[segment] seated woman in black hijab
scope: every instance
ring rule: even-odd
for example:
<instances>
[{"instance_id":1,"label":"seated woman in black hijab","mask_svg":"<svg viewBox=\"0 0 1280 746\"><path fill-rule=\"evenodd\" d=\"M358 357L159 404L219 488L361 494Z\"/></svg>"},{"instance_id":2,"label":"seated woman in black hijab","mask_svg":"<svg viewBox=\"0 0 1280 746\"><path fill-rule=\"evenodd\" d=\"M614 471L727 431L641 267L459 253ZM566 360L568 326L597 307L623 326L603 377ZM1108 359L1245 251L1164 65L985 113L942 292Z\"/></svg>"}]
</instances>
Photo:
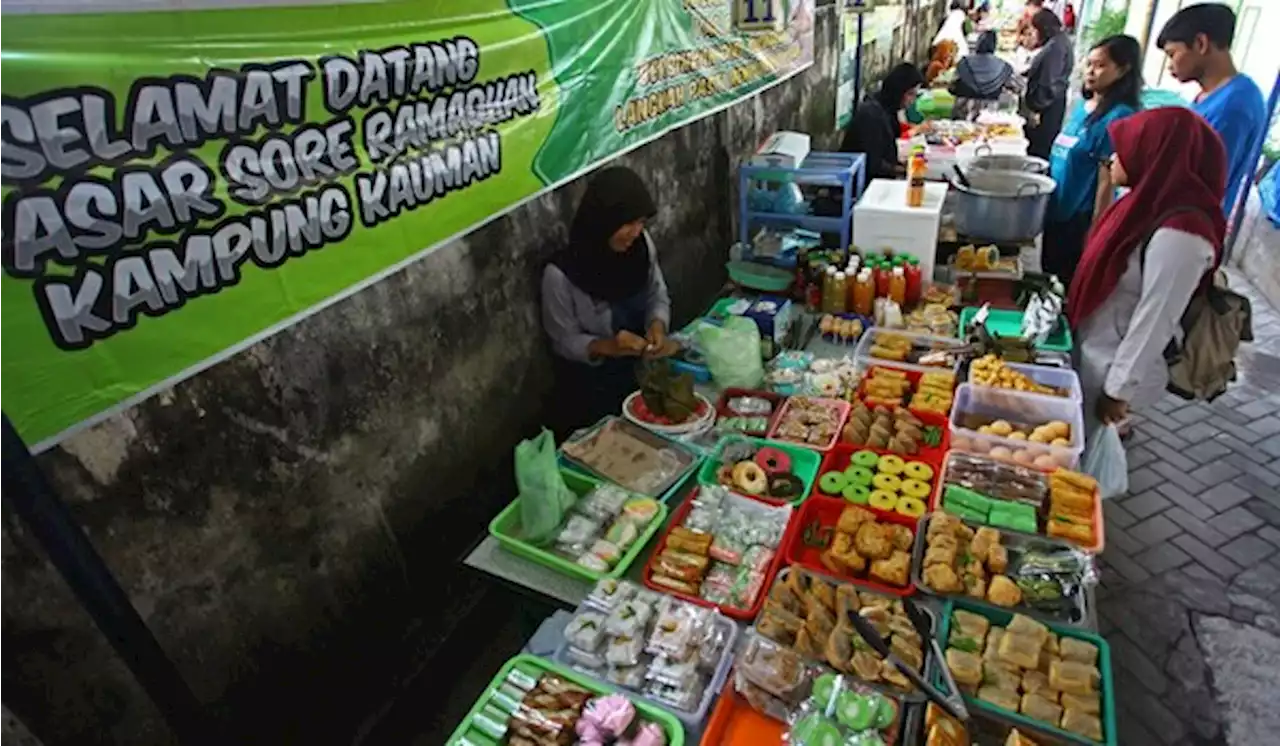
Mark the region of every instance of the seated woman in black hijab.
<instances>
[{"instance_id":1,"label":"seated woman in black hijab","mask_svg":"<svg viewBox=\"0 0 1280 746\"><path fill-rule=\"evenodd\" d=\"M601 170L590 182L572 223L569 245L555 255L545 269L542 280L542 319L554 353L556 384L554 411L560 421L556 434L562 437L573 429L586 426L608 414L620 412L623 398L638 388L635 362L640 357L670 354L672 346L666 335L670 317L670 300L656 252L643 226L658 210L639 175L622 166Z\"/></svg>"},{"instance_id":2,"label":"seated woman in black hijab","mask_svg":"<svg viewBox=\"0 0 1280 746\"><path fill-rule=\"evenodd\" d=\"M897 143L900 132L899 113L913 103L924 80L919 70L909 63L902 63L891 70L876 94L867 96L857 108L851 121L845 131L840 151L866 154L866 178L896 178L904 173L898 162Z\"/></svg>"},{"instance_id":3,"label":"seated woman in black hijab","mask_svg":"<svg viewBox=\"0 0 1280 746\"><path fill-rule=\"evenodd\" d=\"M979 38L974 53L966 56L957 64L956 77L949 90L956 97L951 118L973 120L983 111L1000 109L1002 94L1008 93L1011 107L1016 107L1017 96L1021 95L1024 86L1009 63L996 56L997 34L993 31L985 31Z\"/></svg>"}]
</instances>

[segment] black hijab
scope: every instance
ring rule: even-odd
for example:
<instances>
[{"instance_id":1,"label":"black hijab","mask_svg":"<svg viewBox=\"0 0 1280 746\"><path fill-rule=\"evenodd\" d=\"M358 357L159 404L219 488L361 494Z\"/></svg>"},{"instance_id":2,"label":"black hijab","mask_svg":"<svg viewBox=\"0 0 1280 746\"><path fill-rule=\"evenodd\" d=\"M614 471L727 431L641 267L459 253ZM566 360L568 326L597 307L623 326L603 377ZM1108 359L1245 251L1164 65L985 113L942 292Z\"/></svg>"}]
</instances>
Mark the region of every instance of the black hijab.
<instances>
[{"instance_id":1,"label":"black hijab","mask_svg":"<svg viewBox=\"0 0 1280 746\"><path fill-rule=\"evenodd\" d=\"M649 191L640 177L632 170L620 166L603 169L591 179L576 212L571 228L569 245L552 257L551 263L557 266L574 285L598 300L609 302L624 301L642 291L648 282L650 258L647 243L643 234L624 252L614 251L609 244L610 237L622 226L633 221L654 216L657 210Z\"/></svg>"},{"instance_id":2,"label":"black hijab","mask_svg":"<svg viewBox=\"0 0 1280 746\"><path fill-rule=\"evenodd\" d=\"M902 100L905 94L914 87L923 85L925 79L918 68L911 64L904 62L894 67L886 76L881 85L876 97L885 110L894 115L903 108Z\"/></svg>"}]
</instances>

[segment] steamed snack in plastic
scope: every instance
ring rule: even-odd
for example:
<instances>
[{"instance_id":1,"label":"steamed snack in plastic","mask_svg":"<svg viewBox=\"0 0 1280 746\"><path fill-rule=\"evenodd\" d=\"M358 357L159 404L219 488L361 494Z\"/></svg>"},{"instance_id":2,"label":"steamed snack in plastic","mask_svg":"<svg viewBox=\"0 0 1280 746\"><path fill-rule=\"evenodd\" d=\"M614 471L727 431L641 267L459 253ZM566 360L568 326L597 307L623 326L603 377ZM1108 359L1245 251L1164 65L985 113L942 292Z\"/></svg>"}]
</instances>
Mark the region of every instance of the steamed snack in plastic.
<instances>
[{"instance_id":1,"label":"steamed snack in plastic","mask_svg":"<svg viewBox=\"0 0 1280 746\"><path fill-rule=\"evenodd\" d=\"M1038 383L1025 374L1008 366L1001 358L994 354L988 354L973 361L970 368L970 381L977 384L1051 396L1066 397L1070 392Z\"/></svg>"},{"instance_id":2,"label":"steamed snack in plastic","mask_svg":"<svg viewBox=\"0 0 1280 746\"><path fill-rule=\"evenodd\" d=\"M952 616L952 628L945 657L950 671L965 693L997 706L1098 741L1102 741L1100 675L1096 664L1097 648L1094 644L1068 636L1057 637L1046 625L1016 613L1005 627L983 627L990 622L980 615L957 609ZM1061 658L1064 653L1073 659Z\"/></svg>"},{"instance_id":3,"label":"steamed snack in plastic","mask_svg":"<svg viewBox=\"0 0 1280 746\"><path fill-rule=\"evenodd\" d=\"M786 721L791 710L797 706L808 696L812 686L815 668L788 646L749 632L745 644L740 647L734 665L734 688L756 709L778 720Z\"/></svg>"},{"instance_id":4,"label":"steamed snack in plastic","mask_svg":"<svg viewBox=\"0 0 1280 746\"><path fill-rule=\"evenodd\" d=\"M673 483L675 479L692 464L693 455L664 445L659 437L623 420L611 419L598 429L583 437L565 442L560 449L569 457L628 490L650 496L658 496Z\"/></svg>"},{"instance_id":5,"label":"steamed snack in plastic","mask_svg":"<svg viewBox=\"0 0 1280 746\"><path fill-rule=\"evenodd\" d=\"M906 331L940 337L955 337L958 327L958 315L950 309L952 302L948 297L945 302L931 302L927 300L922 300L921 305L909 312L905 318Z\"/></svg>"},{"instance_id":6,"label":"steamed snack in plastic","mask_svg":"<svg viewBox=\"0 0 1280 746\"><path fill-rule=\"evenodd\" d=\"M794 396L789 399L774 429L773 437L814 447L825 447L834 440L839 431L841 416L840 402L815 397Z\"/></svg>"},{"instance_id":7,"label":"steamed snack in plastic","mask_svg":"<svg viewBox=\"0 0 1280 746\"><path fill-rule=\"evenodd\" d=\"M563 656L571 666L684 712L696 712L728 640L727 625L715 611L647 591L623 580L610 588L597 588L566 627L565 638L568 643ZM607 613L591 606L604 598L613 606Z\"/></svg>"},{"instance_id":8,"label":"steamed snack in plastic","mask_svg":"<svg viewBox=\"0 0 1280 746\"><path fill-rule=\"evenodd\" d=\"M887 585L904 587L909 584L910 555L909 551L914 535L908 527L881 521L873 512L851 504L843 509L829 541L825 543L822 536L823 528L815 523L805 529L805 542L828 545L818 558L829 571L840 576L865 576L870 580Z\"/></svg>"},{"instance_id":9,"label":"steamed snack in plastic","mask_svg":"<svg viewBox=\"0 0 1280 746\"><path fill-rule=\"evenodd\" d=\"M868 682L884 684L908 691L913 687L896 669L886 670L883 660L858 634L848 615L859 614L873 626L900 659L922 672L925 659L925 644L907 616L900 601L844 583L832 582L798 567L790 567L777 577L770 590L755 628L758 633L813 660Z\"/></svg>"},{"instance_id":10,"label":"steamed snack in plastic","mask_svg":"<svg viewBox=\"0 0 1280 746\"><path fill-rule=\"evenodd\" d=\"M791 725L786 741L793 746L824 746L831 744L865 746L896 742L899 707L891 698L870 689L846 676L826 673L815 678L812 696L805 700L790 717Z\"/></svg>"},{"instance_id":11,"label":"steamed snack in plastic","mask_svg":"<svg viewBox=\"0 0 1280 746\"><path fill-rule=\"evenodd\" d=\"M637 496L615 485L602 484L577 500L567 514L552 547L554 552L594 571L604 573L612 569L659 513L658 504L650 498Z\"/></svg>"}]
</instances>

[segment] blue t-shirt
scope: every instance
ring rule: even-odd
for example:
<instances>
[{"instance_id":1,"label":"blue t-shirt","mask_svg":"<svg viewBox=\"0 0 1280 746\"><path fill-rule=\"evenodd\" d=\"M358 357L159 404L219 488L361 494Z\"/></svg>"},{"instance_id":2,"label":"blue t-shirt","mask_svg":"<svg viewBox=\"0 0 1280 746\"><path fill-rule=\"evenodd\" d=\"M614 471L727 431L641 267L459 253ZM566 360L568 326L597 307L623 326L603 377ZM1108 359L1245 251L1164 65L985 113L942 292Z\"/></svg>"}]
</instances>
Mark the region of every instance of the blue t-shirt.
<instances>
[{"instance_id":1,"label":"blue t-shirt","mask_svg":"<svg viewBox=\"0 0 1280 746\"><path fill-rule=\"evenodd\" d=\"M1265 133L1267 115L1263 98L1259 87L1246 75L1238 74L1225 84L1194 103L1192 108L1203 117L1217 131L1225 146L1228 162L1228 175L1226 193L1223 204L1224 213L1228 213L1234 204L1241 185L1249 177L1255 164L1250 162L1258 143Z\"/></svg>"},{"instance_id":2,"label":"blue t-shirt","mask_svg":"<svg viewBox=\"0 0 1280 746\"><path fill-rule=\"evenodd\" d=\"M1091 215L1094 207L1099 166L1107 162L1114 151L1106 126L1113 121L1135 113L1133 108L1124 104L1114 106L1100 118L1091 118L1085 107L1085 100L1079 99L1068 114L1062 130L1055 139L1050 154L1050 174L1057 184L1048 212L1048 217L1057 222L1065 222L1079 215Z\"/></svg>"}]
</instances>

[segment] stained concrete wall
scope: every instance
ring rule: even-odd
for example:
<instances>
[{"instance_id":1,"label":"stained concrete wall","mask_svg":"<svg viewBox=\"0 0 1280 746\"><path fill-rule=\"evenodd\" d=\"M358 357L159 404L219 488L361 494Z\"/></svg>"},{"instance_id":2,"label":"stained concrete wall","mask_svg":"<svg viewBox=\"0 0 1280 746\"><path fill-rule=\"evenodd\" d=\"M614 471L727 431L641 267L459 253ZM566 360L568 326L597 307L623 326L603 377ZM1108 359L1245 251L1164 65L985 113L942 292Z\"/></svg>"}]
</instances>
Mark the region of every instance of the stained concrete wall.
<instances>
[{"instance_id":1,"label":"stained concrete wall","mask_svg":"<svg viewBox=\"0 0 1280 746\"><path fill-rule=\"evenodd\" d=\"M549 356L539 328L536 291L541 265L561 240L583 185L576 182L536 200L395 275L42 455L39 460L196 694L223 721L246 729L240 743L346 743L376 709L426 666L485 591L456 561L512 493L510 450L539 427L549 385ZM818 146L834 146L834 79L838 25L833 7L819 9L816 64L803 75L728 110L686 126L620 159L646 177L662 208L653 228L680 322L702 309L723 281L723 265L732 236L734 168L768 133L784 128L811 132ZM4 703L48 744L164 744L173 741L162 721L13 515L5 512L3 539Z\"/></svg>"}]
</instances>

